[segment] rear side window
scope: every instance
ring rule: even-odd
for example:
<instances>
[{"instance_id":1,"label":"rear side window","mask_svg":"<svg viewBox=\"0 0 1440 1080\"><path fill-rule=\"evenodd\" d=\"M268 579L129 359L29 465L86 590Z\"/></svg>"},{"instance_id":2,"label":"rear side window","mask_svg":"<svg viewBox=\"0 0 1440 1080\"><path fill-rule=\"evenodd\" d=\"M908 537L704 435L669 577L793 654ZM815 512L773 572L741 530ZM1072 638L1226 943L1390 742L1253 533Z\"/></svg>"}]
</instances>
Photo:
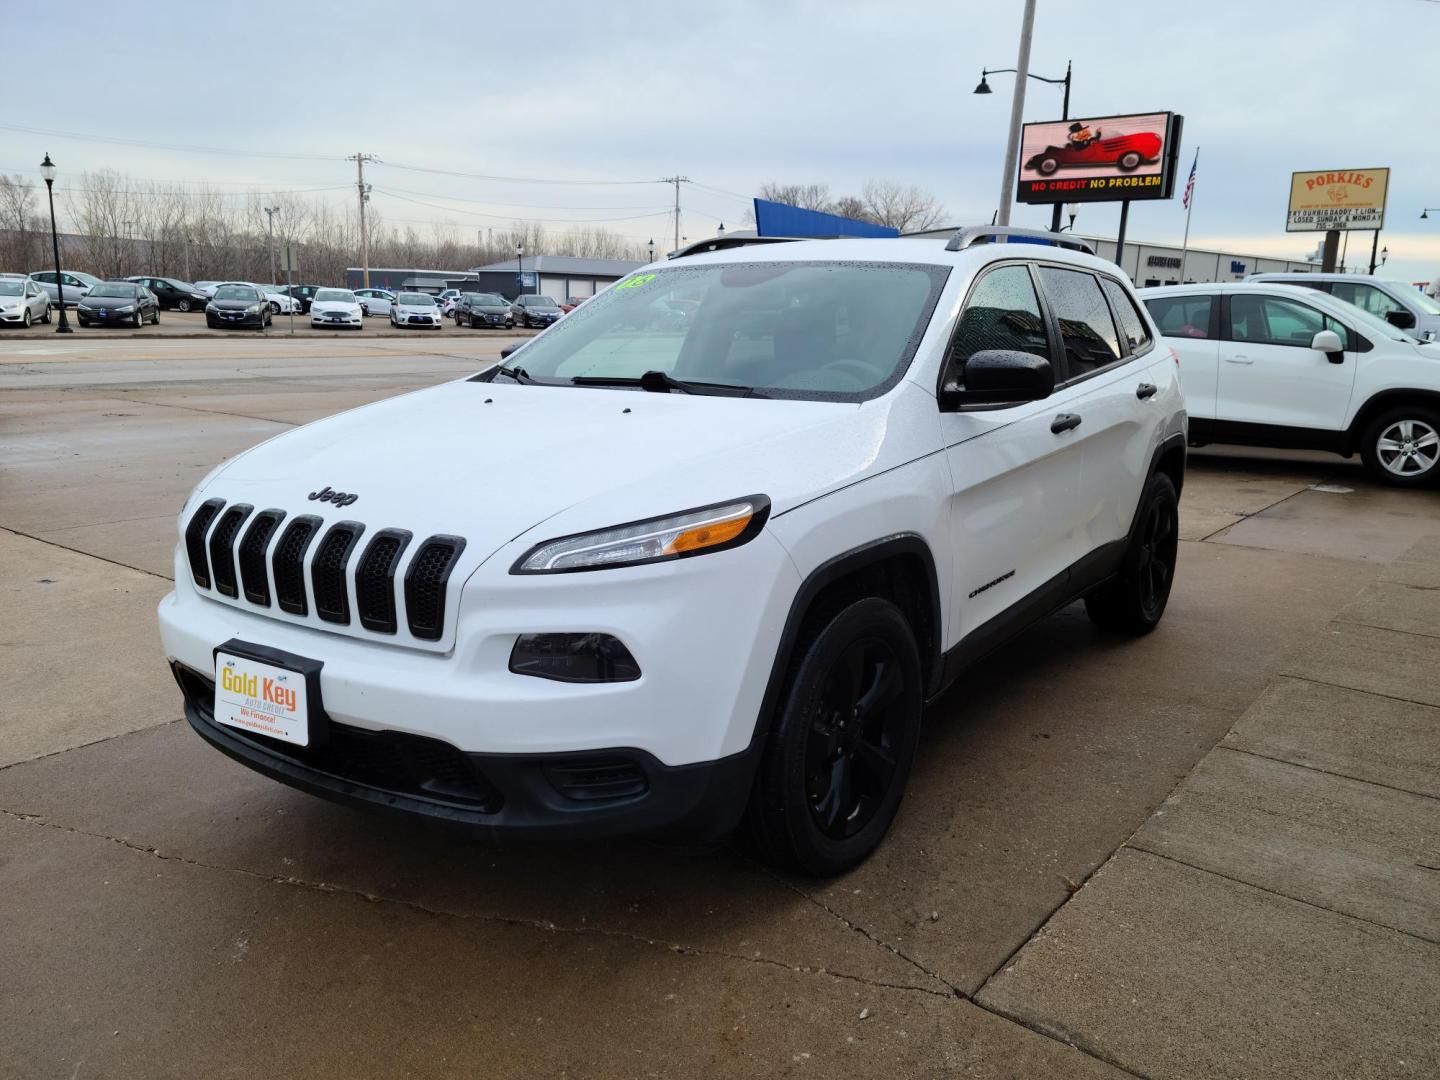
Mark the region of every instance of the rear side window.
<instances>
[{"instance_id":1,"label":"rear side window","mask_svg":"<svg viewBox=\"0 0 1440 1080\"><path fill-rule=\"evenodd\" d=\"M1042 286L1059 324L1068 371L1065 378L1074 378L1110 365L1121 358L1118 335L1106 301L1095 276L1086 272L1043 266L1039 270Z\"/></svg>"},{"instance_id":2,"label":"rear side window","mask_svg":"<svg viewBox=\"0 0 1440 1080\"><path fill-rule=\"evenodd\" d=\"M1102 277L1101 282L1106 295L1109 300L1124 343L1128 346L1128 352L1132 355L1142 352L1150 346L1151 338L1145 322L1137 310L1133 301L1127 291L1116 281Z\"/></svg>"},{"instance_id":3,"label":"rear side window","mask_svg":"<svg viewBox=\"0 0 1440 1080\"><path fill-rule=\"evenodd\" d=\"M1155 297L1146 299L1147 308L1163 336L1202 339L1211 337L1210 331L1214 296L1188 294L1181 296Z\"/></svg>"},{"instance_id":4,"label":"rear side window","mask_svg":"<svg viewBox=\"0 0 1440 1080\"><path fill-rule=\"evenodd\" d=\"M1349 339L1348 329L1336 320L1309 305L1287 298L1236 293L1230 297L1230 327L1232 340L1254 343L1308 348L1315 334L1324 328L1340 334L1342 342Z\"/></svg>"},{"instance_id":5,"label":"rear side window","mask_svg":"<svg viewBox=\"0 0 1440 1080\"><path fill-rule=\"evenodd\" d=\"M947 368L963 387L963 363L976 353L991 350L1021 351L1049 358L1050 348L1037 296L1029 270L1023 265L1006 265L987 272L973 287L952 339Z\"/></svg>"}]
</instances>

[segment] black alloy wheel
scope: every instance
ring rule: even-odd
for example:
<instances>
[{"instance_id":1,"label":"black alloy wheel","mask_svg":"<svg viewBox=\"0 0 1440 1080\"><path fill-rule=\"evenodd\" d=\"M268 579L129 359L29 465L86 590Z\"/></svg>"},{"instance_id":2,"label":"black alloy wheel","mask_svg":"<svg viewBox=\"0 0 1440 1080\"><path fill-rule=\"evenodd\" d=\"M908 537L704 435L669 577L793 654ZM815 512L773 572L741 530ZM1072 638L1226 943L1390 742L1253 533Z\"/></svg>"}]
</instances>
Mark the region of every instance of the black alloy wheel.
<instances>
[{"instance_id":1,"label":"black alloy wheel","mask_svg":"<svg viewBox=\"0 0 1440 1080\"><path fill-rule=\"evenodd\" d=\"M1150 478L1143 493L1130 543L1117 576L1084 598L1090 619L1105 630L1134 635L1147 633L1156 627L1165 611L1173 584L1178 554L1178 501L1173 483L1165 473L1156 473Z\"/></svg>"},{"instance_id":2,"label":"black alloy wheel","mask_svg":"<svg viewBox=\"0 0 1440 1080\"><path fill-rule=\"evenodd\" d=\"M764 859L780 867L818 876L836 875L859 864L879 846L895 817L914 758L923 707L923 677L918 648L908 619L894 603L882 597L864 597L839 608L830 607L809 618L791 660L784 693L765 744L747 814L748 834Z\"/></svg>"},{"instance_id":3,"label":"black alloy wheel","mask_svg":"<svg viewBox=\"0 0 1440 1080\"><path fill-rule=\"evenodd\" d=\"M177 310L183 313L188 313L191 309L191 301L187 298L181 298L176 305Z\"/></svg>"}]
</instances>

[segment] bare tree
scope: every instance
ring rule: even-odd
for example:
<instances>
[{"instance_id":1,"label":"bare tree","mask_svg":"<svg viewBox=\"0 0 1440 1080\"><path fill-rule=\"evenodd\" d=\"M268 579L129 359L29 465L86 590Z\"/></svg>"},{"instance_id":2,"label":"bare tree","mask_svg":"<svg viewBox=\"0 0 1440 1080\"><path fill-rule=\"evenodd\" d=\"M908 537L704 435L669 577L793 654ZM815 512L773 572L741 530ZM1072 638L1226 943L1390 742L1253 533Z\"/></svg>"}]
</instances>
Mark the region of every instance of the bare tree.
<instances>
[{"instance_id":1,"label":"bare tree","mask_svg":"<svg viewBox=\"0 0 1440 1080\"><path fill-rule=\"evenodd\" d=\"M931 193L913 185L905 186L897 183L871 181L866 184L861 195L865 211L865 219L881 225L896 228L902 233L927 230L939 226L946 213Z\"/></svg>"},{"instance_id":2,"label":"bare tree","mask_svg":"<svg viewBox=\"0 0 1440 1080\"><path fill-rule=\"evenodd\" d=\"M27 272L43 262L43 242L44 224L37 211L38 202L34 185L20 175L10 176L0 175L0 265Z\"/></svg>"}]
</instances>

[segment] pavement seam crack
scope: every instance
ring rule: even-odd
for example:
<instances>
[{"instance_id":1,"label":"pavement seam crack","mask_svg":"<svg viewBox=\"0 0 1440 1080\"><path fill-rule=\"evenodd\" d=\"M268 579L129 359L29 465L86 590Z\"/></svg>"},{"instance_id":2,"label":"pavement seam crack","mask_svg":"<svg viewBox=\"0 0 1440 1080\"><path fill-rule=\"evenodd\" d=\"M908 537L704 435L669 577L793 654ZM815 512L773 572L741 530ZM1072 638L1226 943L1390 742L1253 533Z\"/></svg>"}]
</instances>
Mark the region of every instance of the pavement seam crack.
<instances>
[{"instance_id":1,"label":"pavement seam crack","mask_svg":"<svg viewBox=\"0 0 1440 1080\"><path fill-rule=\"evenodd\" d=\"M0 764L0 772L13 768L46 760L55 756L103 744L116 739L184 722L183 717L167 721L163 721L144 727L118 732L85 742L48 751L31 758ZM6 812L0 807L0 813Z\"/></svg>"},{"instance_id":2,"label":"pavement seam crack","mask_svg":"<svg viewBox=\"0 0 1440 1080\"><path fill-rule=\"evenodd\" d=\"M1016 1012L980 1001L978 997L972 1001L978 1008L1050 1040L1060 1043L1138 1080L1152 1080L1149 1076L1125 1065L1101 1050L1079 1034L1024 1017Z\"/></svg>"},{"instance_id":3,"label":"pavement seam crack","mask_svg":"<svg viewBox=\"0 0 1440 1080\"><path fill-rule=\"evenodd\" d=\"M1292 672L1285 671L1277 674L1277 677L1289 678L1329 687L1377 697L1412 705L1422 706L1429 709L1437 709L1435 703L1388 694L1370 689L1330 681Z\"/></svg>"},{"instance_id":4,"label":"pavement seam crack","mask_svg":"<svg viewBox=\"0 0 1440 1080\"><path fill-rule=\"evenodd\" d=\"M72 553L144 574L165 581L173 583L173 579L167 575L157 573L153 571L111 559L77 548L51 540L8 526L0 526L0 532L5 532L64 550Z\"/></svg>"},{"instance_id":5,"label":"pavement seam crack","mask_svg":"<svg viewBox=\"0 0 1440 1080\"><path fill-rule=\"evenodd\" d=\"M1393 933L1440 948L1440 939L1430 938L1420 934L1329 907L1322 904L1257 884L1208 867L1203 867L1137 843L1127 845L1130 849L1186 867L1197 872L1209 875L1282 899L1286 900L1376 929Z\"/></svg>"},{"instance_id":6,"label":"pavement seam crack","mask_svg":"<svg viewBox=\"0 0 1440 1080\"><path fill-rule=\"evenodd\" d=\"M1251 517L1261 514L1299 495L1304 491L1313 489L1313 485L1309 485L1291 493L1255 511L1248 513L1242 511L1238 513L1238 520L1220 528L1201 538L1197 542L1207 542L1213 537L1234 527L1246 521ZM1318 482L1325 483L1329 480L1322 480ZM1230 513L1230 511L1219 511L1223 513Z\"/></svg>"},{"instance_id":7,"label":"pavement seam crack","mask_svg":"<svg viewBox=\"0 0 1440 1080\"><path fill-rule=\"evenodd\" d=\"M1429 634L1419 631L1405 630L1368 623L1353 619L1346 618L1342 612L1332 621L1337 623L1382 631L1433 640L1440 639L1440 634Z\"/></svg>"},{"instance_id":8,"label":"pavement seam crack","mask_svg":"<svg viewBox=\"0 0 1440 1080\"><path fill-rule=\"evenodd\" d=\"M768 867L749 859L752 865L783 887L816 906L851 930L883 950L888 952L928 977L949 988L952 993L938 995L945 997L953 996L968 1000L972 999L964 990L902 951L840 913L816 897L804 891Z\"/></svg>"},{"instance_id":9,"label":"pavement seam crack","mask_svg":"<svg viewBox=\"0 0 1440 1080\"><path fill-rule=\"evenodd\" d=\"M221 866L183 856L163 853L157 848L115 837L53 822L38 814L0 808L0 815L37 827L52 829L91 839L106 841L132 852L202 870L234 874L277 885L356 899L375 904L394 904L433 918L518 927L541 932L599 936L688 956L707 957L750 963L800 974L825 976L874 988L925 994L951 1001L953 995L932 989L889 982L819 966L796 965L772 958L701 947L649 937L642 934L598 926L562 925L549 920L530 919L480 912L457 912L431 907L414 900L380 895L350 886L314 881L298 877L267 874L239 867Z\"/></svg>"},{"instance_id":10,"label":"pavement seam crack","mask_svg":"<svg viewBox=\"0 0 1440 1080\"><path fill-rule=\"evenodd\" d=\"M247 419L290 427L300 426L294 422L216 409L209 409L192 405L154 401L132 396L120 398L107 397L101 400L110 400L119 402L145 404L152 407L166 408Z\"/></svg>"},{"instance_id":11,"label":"pavement seam crack","mask_svg":"<svg viewBox=\"0 0 1440 1080\"><path fill-rule=\"evenodd\" d=\"M1226 745L1222 743L1217 749L1253 757L1371 786L1435 801L1440 801L1440 796L1430 793L1418 791L1309 764L1258 752L1244 747Z\"/></svg>"}]
</instances>

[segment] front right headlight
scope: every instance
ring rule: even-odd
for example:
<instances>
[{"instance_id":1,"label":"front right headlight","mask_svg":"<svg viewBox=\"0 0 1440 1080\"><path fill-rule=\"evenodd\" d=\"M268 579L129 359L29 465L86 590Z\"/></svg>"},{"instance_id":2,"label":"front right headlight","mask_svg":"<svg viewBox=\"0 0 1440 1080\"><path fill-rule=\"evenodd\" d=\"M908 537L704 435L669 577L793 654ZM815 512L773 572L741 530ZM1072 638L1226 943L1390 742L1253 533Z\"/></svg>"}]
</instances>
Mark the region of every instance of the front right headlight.
<instances>
[{"instance_id":1,"label":"front right headlight","mask_svg":"<svg viewBox=\"0 0 1440 1080\"><path fill-rule=\"evenodd\" d=\"M515 574L535 574L574 572L657 562L720 551L746 543L761 531L770 511L770 502L765 496L756 495L676 514L559 538L536 545L516 562L510 571Z\"/></svg>"},{"instance_id":2,"label":"front right headlight","mask_svg":"<svg viewBox=\"0 0 1440 1080\"><path fill-rule=\"evenodd\" d=\"M255 304L247 307L245 311L249 314L259 314L263 306L260 304Z\"/></svg>"}]
</instances>

